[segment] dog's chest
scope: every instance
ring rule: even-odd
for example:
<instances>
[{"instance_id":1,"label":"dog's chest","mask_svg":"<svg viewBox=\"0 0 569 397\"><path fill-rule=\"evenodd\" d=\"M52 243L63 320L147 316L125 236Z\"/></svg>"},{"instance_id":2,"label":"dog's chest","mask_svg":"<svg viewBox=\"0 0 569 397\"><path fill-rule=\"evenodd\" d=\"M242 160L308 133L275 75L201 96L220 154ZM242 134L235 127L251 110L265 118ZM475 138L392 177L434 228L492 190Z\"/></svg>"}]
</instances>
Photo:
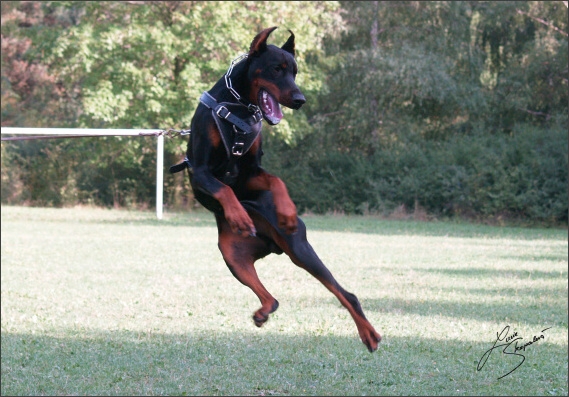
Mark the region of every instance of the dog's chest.
<instances>
[{"instance_id":1,"label":"dog's chest","mask_svg":"<svg viewBox=\"0 0 569 397\"><path fill-rule=\"evenodd\" d=\"M212 110L212 115L219 130L227 158L236 157L240 157L249 151L261 132L262 126L262 121L249 125L250 131L243 131L236 127L235 125L220 117ZM235 107L237 111L243 111L239 107ZM228 104L228 108L230 109L233 107Z\"/></svg>"}]
</instances>

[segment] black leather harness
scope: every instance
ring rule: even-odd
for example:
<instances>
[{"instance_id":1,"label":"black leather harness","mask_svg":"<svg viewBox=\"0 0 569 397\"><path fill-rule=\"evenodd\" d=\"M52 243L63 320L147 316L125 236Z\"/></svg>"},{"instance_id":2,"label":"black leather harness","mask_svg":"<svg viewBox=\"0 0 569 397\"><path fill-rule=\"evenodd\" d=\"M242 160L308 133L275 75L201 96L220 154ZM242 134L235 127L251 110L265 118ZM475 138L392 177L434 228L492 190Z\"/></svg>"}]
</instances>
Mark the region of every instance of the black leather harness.
<instances>
[{"instance_id":1,"label":"black leather harness","mask_svg":"<svg viewBox=\"0 0 569 397\"><path fill-rule=\"evenodd\" d=\"M213 118L219 131L229 160L227 166L225 176L227 178L234 178L237 172L236 167L237 160L250 149L253 143L257 138L262 128L262 113L258 107L254 105L247 106L241 103L223 102L219 103L208 92L204 92L200 98L201 103L205 106L210 109ZM183 162L170 167L170 173L174 173L179 172L187 168L192 172L192 166L186 155Z\"/></svg>"},{"instance_id":2,"label":"black leather harness","mask_svg":"<svg viewBox=\"0 0 569 397\"><path fill-rule=\"evenodd\" d=\"M226 102L218 103L209 93L204 92L200 98L200 100L204 105L212 110L212 115L221 134L221 137L226 149L228 156L235 156L239 157L248 151L260 132L262 127L262 114L256 105L252 115L247 115L252 112L250 108L240 103L234 103Z\"/></svg>"}]
</instances>

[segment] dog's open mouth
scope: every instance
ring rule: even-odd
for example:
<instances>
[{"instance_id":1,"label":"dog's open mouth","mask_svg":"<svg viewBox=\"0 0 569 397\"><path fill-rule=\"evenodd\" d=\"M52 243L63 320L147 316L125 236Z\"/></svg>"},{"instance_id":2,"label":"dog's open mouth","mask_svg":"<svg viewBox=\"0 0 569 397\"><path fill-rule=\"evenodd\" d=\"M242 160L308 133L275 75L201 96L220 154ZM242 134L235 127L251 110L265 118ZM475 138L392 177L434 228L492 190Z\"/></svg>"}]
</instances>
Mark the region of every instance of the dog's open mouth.
<instances>
[{"instance_id":1,"label":"dog's open mouth","mask_svg":"<svg viewBox=\"0 0 569 397\"><path fill-rule=\"evenodd\" d=\"M278 124L282 120L283 116L280 106L277 100L262 88L259 92L258 102L264 117L269 124L274 125Z\"/></svg>"}]
</instances>

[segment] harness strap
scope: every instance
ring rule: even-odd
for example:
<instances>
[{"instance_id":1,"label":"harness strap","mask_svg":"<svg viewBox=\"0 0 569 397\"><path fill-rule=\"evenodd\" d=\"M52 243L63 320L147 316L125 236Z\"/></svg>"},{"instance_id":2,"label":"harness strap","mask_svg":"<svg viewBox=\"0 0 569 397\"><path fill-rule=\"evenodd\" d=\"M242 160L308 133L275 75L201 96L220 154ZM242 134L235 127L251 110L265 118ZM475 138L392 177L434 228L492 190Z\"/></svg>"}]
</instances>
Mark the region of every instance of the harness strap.
<instances>
[{"instance_id":1,"label":"harness strap","mask_svg":"<svg viewBox=\"0 0 569 397\"><path fill-rule=\"evenodd\" d=\"M172 174L182 171L187 168L188 168L190 173L194 172L193 171L193 168L187 156L186 156L182 162L178 164L174 165L169 168L169 172Z\"/></svg>"},{"instance_id":2,"label":"harness strap","mask_svg":"<svg viewBox=\"0 0 569 397\"><path fill-rule=\"evenodd\" d=\"M200 101L207 107L213 110L213 111L218 117L227 121L235 126L245 134L249 134L253 132L252 125L259 123L262 119L262 112L257 108L255 112L247 119L242 119L231 113L223 103L219 104L208 92L204 92L200 97Z\"/></svg>"}]
</instances>

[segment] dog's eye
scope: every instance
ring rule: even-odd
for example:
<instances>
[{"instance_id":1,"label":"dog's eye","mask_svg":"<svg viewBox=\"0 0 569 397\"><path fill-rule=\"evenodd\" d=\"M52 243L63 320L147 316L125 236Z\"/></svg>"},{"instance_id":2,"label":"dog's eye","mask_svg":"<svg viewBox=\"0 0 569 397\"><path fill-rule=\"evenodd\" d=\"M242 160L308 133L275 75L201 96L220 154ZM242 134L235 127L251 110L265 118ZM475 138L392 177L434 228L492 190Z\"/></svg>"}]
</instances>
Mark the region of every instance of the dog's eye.
<instances>
[{"instance_id":1,"label":"dog's eye","mask_svg":"<svg viewBox=\"0 0 569 397\"><path fill-rule=\"evenodd\" d=\"M278 65L274 66L273 70L278 73L282 71L283 70L282 66Z\"/></svg>"}]
</instances>

